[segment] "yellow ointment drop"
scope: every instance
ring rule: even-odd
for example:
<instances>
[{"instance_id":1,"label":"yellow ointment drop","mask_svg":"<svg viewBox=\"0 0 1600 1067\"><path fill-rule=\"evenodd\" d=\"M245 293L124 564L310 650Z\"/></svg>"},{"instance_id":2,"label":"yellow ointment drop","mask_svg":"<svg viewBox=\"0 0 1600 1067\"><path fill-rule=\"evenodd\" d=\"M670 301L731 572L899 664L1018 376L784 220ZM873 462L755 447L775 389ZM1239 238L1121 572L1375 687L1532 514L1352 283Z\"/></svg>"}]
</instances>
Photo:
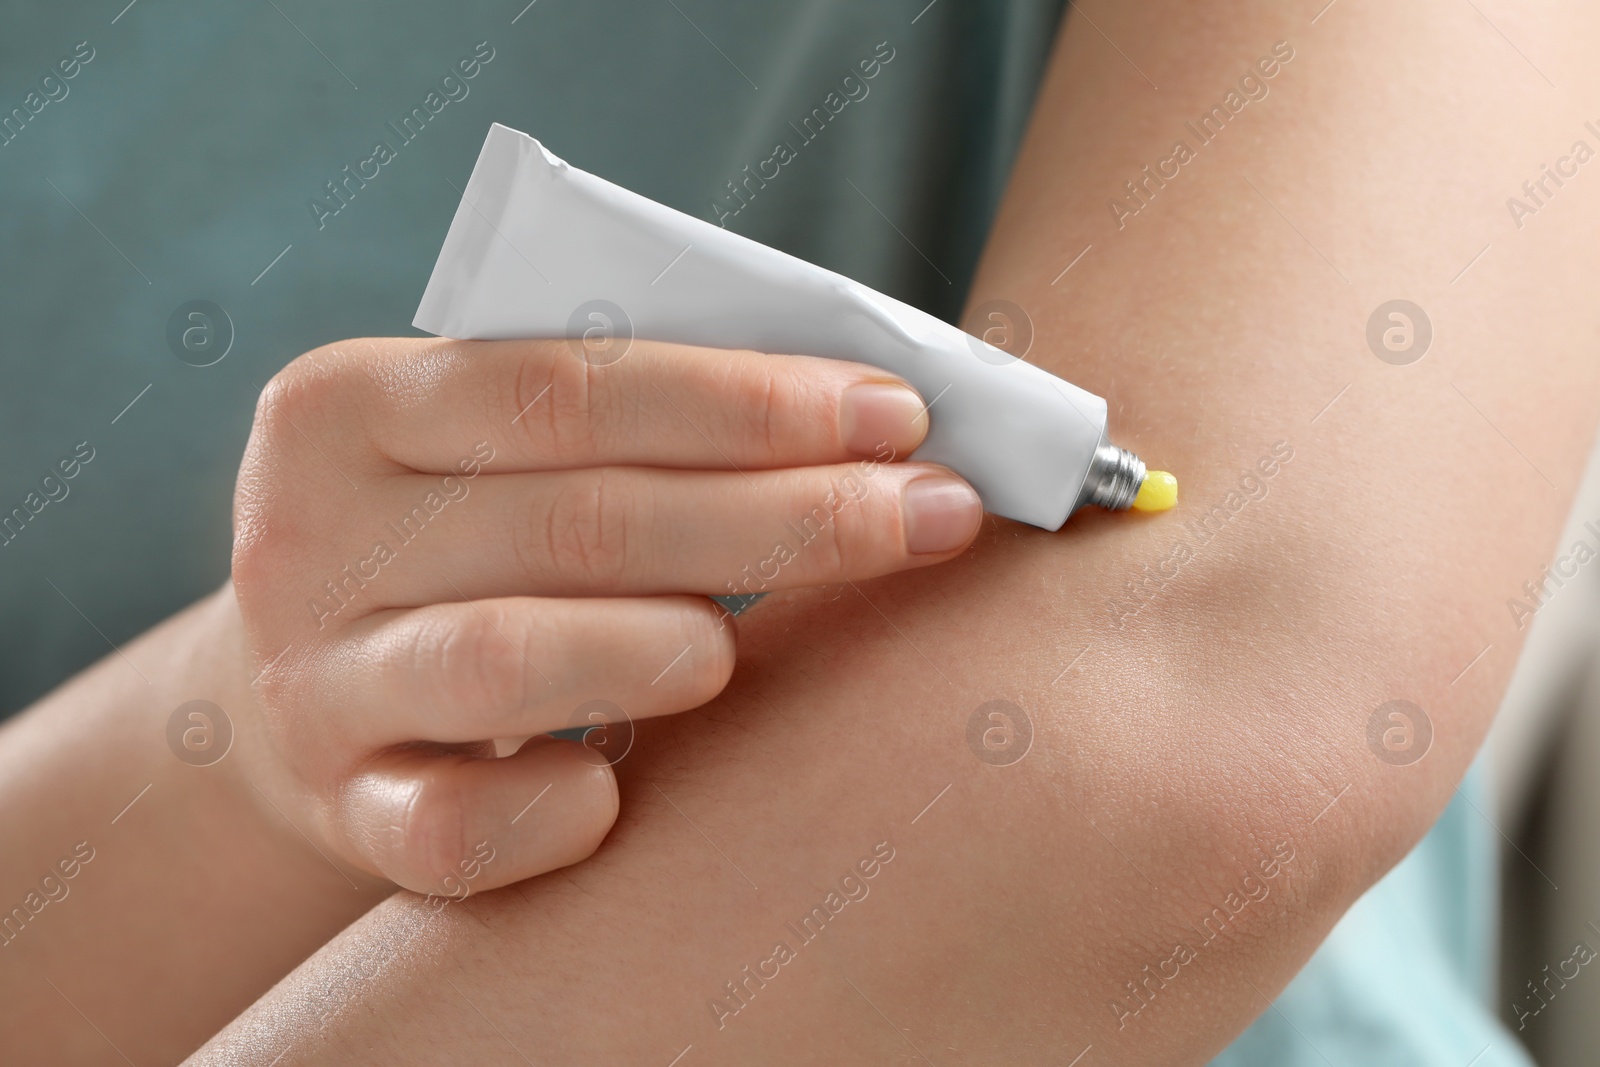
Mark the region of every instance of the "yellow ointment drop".
<instances>
[{"instance_id":1,"label":"yellow ointment drop","mask_svg":"<svg viewBox=\"0 0 1600 1067\"><path fill-rule=\"evenodd\" d=\"M1172 508L1178 503L1178 485L1176 477L1167 471L1149 470L1131 506L1135 510L1143 512L1161 512Z\"/></svg>"}]
</instances>

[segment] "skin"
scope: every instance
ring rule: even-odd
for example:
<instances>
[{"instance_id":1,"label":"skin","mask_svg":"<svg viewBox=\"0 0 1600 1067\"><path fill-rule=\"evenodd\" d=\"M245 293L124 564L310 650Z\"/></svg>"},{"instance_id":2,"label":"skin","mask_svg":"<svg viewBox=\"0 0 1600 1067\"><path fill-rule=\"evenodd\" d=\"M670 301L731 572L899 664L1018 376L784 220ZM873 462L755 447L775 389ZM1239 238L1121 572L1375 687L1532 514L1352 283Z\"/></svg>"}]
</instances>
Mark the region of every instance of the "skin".
<instances>
[{"instance_id":1,"label":"skin","mask_svg":"<svg viewBox=\"0 0 1600 1067\"><path fill-rule=\"evenodd\" d=\"M1595 430L1600 312L1585 295L1596 268L1600 197L1578 179L1515 228L1503 199L1582 132L1596 17L1575 2L1488 13L1564 87L1557 93L1460 4L1386 5L1343 0L1317 19L1263 1L1201 7L1172 0L1069 17L972 297L1027 308L1036 336L1029 358L1109 398L1117 441L1180 473L1186 501L1166 517L1079 515L1061 535L990 521L969 553L934 571L776 594L739 621L738 664L728 688L705 708L642 723L616 770L622 815L596 855L577 866L437 909L410 893L391 896L319 950L195 1056L194 1063L746 1063L1058 1063L1202 1064L1262 1011L1348 905L1427 830L1476 750L1516 656L1519 634L1504 604L1546 561ZM1119 231L1104 202L1282 39L1296 51L1255 101ZM1372 309L1402 293L1427 309L1436 337L1424 359L1401 367L1375 358L1364 338ZM1392 699L1414 702L1431 723L1432 744L1415 763L1367 740L1374 714ZM1011 700L1032 725L1032 744L1014 764L1006 747L968 744L973 712L995 699ZM229 604L219 596L203 625L180 618L140 654L220 641ZM724 984L760 968L782 938L795 955L736 1012ZM92 1019L139 998L65 965ZM33 717L34 764L62 767L59 705ZM76 708L131 703L127 680L108 662L101 690L55 696ZM853 897L809 944L788 928L831 891ZM1199 948L1135 1015L1128 983L1165 971L1180 941ZM234 879L174 845L195 890ZM282 870L286 896L309 900L316 857ZM113 1059L80 1018L71 1033L83 1062ZM272 972L248 953L225 972L243 986ZM183 976L204 951L176 936L172 971ZM85 783L119 765L92 752L75 764ZM121 1042L145 1035L126 1010L108 1032ZM193 817L223 836L237 807ZM1219 906L1227 919L1209 942L1195 928ZM252 923L219 923L225 938L253 941ZM1 775L12 798L50 795ZM1125 586L1167 562L1166 581Z\"/></svg>"}]
</instances>

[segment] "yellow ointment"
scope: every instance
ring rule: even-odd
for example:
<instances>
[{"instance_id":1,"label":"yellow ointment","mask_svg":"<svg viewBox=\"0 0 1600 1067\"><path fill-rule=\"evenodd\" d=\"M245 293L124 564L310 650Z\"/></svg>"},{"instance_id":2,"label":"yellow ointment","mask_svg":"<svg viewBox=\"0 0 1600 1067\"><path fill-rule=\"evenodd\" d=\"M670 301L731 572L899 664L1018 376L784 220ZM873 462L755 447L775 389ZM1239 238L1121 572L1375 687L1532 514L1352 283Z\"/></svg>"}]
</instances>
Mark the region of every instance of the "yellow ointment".
<instances>
[{"instance_id":1,"label":"yellow ointment","mask_svg":"<svg viewBox=\"0 0 1600 1067\"><path fill-rule=\"evenodd\" d=\"M1178 486L1176 477L1167 471L1149 470L1131 506L1135 510L1143 512L1162 512L1172 508L1178 503Z\"/></svg>"}]
</instances>

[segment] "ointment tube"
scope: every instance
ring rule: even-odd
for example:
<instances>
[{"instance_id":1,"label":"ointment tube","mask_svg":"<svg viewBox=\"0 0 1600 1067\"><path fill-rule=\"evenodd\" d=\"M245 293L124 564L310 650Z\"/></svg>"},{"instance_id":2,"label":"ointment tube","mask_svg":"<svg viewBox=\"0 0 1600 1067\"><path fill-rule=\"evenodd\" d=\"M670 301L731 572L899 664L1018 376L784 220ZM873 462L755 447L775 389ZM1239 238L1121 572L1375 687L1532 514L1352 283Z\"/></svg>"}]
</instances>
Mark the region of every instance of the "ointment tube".
<instances>
[{"instance_id":1,"label":"ointment tube","mask_svg":"<svg viewBox=\"0 0 1600 1067\"><path fill-rule=\"evenodd\" d=\"M918 390L930 406L927 438L910 458L947 465L974 486L989 512L1054 531L1082 506L1163 510L1177 499L1170 475L1144 493L1148 473L1138 457L1108 442L1106 401L923 312L842 276L637 195L561 161L528 135L495 123L484 144L413 322L418 329L458 339L601 338L605 352L620 353L633 338L858 361L898 375Z\"/></svg>"}]
</instances>

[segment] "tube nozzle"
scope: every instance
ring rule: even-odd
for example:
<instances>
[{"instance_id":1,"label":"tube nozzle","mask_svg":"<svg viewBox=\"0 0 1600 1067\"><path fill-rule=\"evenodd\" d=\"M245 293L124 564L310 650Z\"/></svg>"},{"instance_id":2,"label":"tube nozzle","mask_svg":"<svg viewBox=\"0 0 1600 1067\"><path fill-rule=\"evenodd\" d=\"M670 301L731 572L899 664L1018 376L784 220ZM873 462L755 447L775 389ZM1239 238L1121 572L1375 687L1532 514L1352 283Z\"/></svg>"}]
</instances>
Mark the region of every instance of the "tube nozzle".
<instances>
[{"instance_id":1,"label":"tube nozzle","mask_svg":"<svg viewBox=\"0 0 1600 1067\"><path fill-rule=\"evenodd\" d=\"M1147 467L1133 452L1103 442L1095 451L1080 497L1079 506L1091 504L1113 511L1127 510L1133 503L1145 479Z\"/></svg>"},{"instance_id":2,"label":"tube nozzle","mask_svg":"<svg viewBox=\"0 0 1600 1067\"><path fill-rule=\"evenodd\" d=\"M1177 503L1177 482L1175 476L1163 471L1148 471L1144 463L1132 452L1108 443L1102 443L1095 452L1079 500L1079 506L1091 504L1110 510L1119 511L1131 508L1151 512L1168 510Z\"/></svg>"}]
</instances>

